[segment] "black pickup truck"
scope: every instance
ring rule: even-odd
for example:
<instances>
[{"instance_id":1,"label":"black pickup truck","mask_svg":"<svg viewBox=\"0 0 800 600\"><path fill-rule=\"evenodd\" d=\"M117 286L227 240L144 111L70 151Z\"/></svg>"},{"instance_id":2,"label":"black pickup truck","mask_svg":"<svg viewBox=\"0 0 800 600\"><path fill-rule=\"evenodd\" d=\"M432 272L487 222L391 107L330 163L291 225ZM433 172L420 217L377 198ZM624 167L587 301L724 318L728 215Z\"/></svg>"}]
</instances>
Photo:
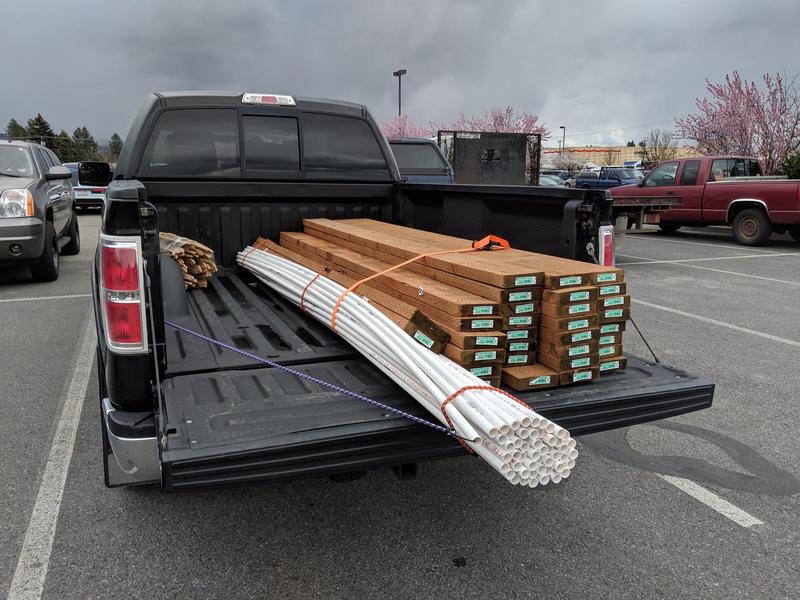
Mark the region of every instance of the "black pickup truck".
<instances>
[{"instance_id":1,"label":"black pickup truck","mask_svg":"<svg viewBox=\"0 0 800 600\"><path fill-rule=\"evenodd\" d=\"M492 233L507 238L514 247L590 261L596 247L599 227L611 217L611 199L605 192L518 186L402 183L388 144L364 105L268 94L163 93L150 95L135 118L108 189L92 282L98 335L97 354L106 485L112 486L154 482L171 491L317 476L351 479L373 468L392 467L399 476L412 475L420 461L463 455L465 451L453 438L222 348L211 339L291 367L427 419L424 409L337 336L235 266L235 254L260 235L276 240L281 231L300 231L304 217L366 217L473 239ZM602 431L710 407L715 385L705 379L630 355L627 370L588 384L517 395L575 434ZM159 230L193 238L213 248L220 270L205 289L186 291L176 262L159 253ZM99 170L84 183L104 186ZM178 330L172 324L204 335L208 341Z\"/></svg>"}]
</instances>

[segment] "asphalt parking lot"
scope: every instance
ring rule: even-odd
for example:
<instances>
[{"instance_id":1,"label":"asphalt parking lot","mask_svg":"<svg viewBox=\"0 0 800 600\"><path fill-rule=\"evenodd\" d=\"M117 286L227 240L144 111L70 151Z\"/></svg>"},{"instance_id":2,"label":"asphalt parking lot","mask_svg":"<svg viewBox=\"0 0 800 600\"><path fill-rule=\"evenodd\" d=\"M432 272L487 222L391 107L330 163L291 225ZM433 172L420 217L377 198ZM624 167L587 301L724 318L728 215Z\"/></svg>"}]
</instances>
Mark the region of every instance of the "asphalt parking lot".
<instances>
[{"instance_id":1,"label":"asphalt parking lot","mask_svg":"<svg viewBox=\"0 0 800 600\"><path fill-rule=\"evenodd\" d=\"M0 593L15 598L316 598L798 598L800 587L800 465L800 439L795 431L800 419L800 305L800 245L780 236L761 249L736 246L724 229L688 230L672 236L649 233L627 236L619 252L634 301L632 314L661 361L709 377L718 384L713 408L662 422L580 438L581 457L572 477L559 485L529 491L502 484L495 473L469 457L422 465L416 479L400 482L389 472L374 472L353 483L333 483L325 479L167 496L154 487L110 490L103 487L94 358L81 351L92 341L89 272L99 216L82 215L82 254L64 258L60 280L49 284L32 284L25 271L0 272L0 324L4 353L0 423L0 519L3 523L0 550ZM624 339L628 352L648 353L631 329ZM79 417L74 443L64 422L72 412ZM60 488L63 477L63 496L40 492ZM80 374L92 368L85 390ZM43 473L56 478L41 488Z\"/></svg>"}]
</instances>

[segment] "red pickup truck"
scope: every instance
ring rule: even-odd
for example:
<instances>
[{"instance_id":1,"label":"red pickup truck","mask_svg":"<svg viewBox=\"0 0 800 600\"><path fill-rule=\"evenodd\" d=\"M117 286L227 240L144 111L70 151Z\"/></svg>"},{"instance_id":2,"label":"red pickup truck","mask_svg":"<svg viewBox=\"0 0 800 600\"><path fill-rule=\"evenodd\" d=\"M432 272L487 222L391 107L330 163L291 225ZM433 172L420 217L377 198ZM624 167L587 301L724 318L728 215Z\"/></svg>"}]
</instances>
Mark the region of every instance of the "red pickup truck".
<instances>
[{"instance_id":1,"label":"red pickup truck","mask_svg":"<svg viewBox=\"0 0 800 600\"><path fill-rule=\"evenodd\" d=\"M800 241L800 180L762 176L757 159L750 157L709 156L666 161L657 165L641 183L613 188L614 205L656 197L675 198L681 201L679 205L661 214L660 229L673 233L682 226L731 225L734 239L743 245L760 245L767 241L773 231L779 234L789 232L795 240Z\"/></svg>"}]
</instances>

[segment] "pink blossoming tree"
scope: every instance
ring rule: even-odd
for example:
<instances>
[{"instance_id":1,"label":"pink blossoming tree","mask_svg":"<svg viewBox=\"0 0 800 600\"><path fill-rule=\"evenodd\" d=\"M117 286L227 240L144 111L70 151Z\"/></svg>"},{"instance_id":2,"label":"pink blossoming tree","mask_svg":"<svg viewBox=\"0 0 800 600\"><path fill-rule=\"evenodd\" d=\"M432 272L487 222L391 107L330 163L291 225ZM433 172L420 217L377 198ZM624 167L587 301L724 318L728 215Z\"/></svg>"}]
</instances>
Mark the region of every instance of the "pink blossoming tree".
<instances>
[{"instance_id":1,"label":"pink blossoming tree","mask_svg":"<svg viewBox=\"0 0 800 600\"><path fill-rule=\"evenodd\" d=\"M384 122L381 127L383 132L386 137L431 137L436 134L431 124L424 126L417 125L412 122L406 114L402 114L389 121Z\"/></svg>"},{"instance_id":2,"label":"pink blossoming tree","mask_svg":"<svg viewBox=\"0 0 800 600\"><path fill-rule=\"evenodd\" d=\"M695 102L698 112L676 120L677 133L683 138L696 141L699 149L707 154L733 154L757 156L762 160L765 173L772 174L779 170L786 157L800 148L800 92L794 82L788 85L780 75L772 76L766 73L763 77L763 87L741 78L737 71L726 76L723 83L706 82L707 98L697 98Z\"/></svg>"},{"instance_id":3,"label":"pink blossoming tree","mask_svg":"<svg viewBox=\"0 0 800 600\"><path fill-rule=\"evenodd\" d=\"M539 120L539 115L522 112L518 113L513 106L502 108L494 106L490 108L483 108L480 114L468 117L461 113L452 122L438 124L431 122L427 125L416 125L404 114L382 124L381 129L387 137L399 137L403 136L420 137L431 137L436 135L437 130L476 131L511 133L539 133L545 139L549 138L550 132Z\"/></svg>"}]
</instances>

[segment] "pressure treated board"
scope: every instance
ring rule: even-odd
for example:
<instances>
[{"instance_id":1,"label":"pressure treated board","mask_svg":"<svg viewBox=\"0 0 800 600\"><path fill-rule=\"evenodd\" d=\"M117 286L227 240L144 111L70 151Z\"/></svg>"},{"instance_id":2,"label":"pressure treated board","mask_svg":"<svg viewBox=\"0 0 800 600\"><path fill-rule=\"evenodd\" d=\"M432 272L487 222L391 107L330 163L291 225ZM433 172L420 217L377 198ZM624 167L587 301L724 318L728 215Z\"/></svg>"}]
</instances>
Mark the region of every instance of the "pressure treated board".
<instances>
[{"instance_id":1,"label":"pressure treated board","mask_svg":"<svg viewBox=\"0 0 800 600\"><path fill-rule=\"evenodd\" d=\"M517 366L531 364L535 362L535 352L531 352L525 353L516 352L514 353L509 353L506 357L505 363L504 363L506 367L513 366Z\"/></svg>"},{"instance_id":2,"label":"pressure treated board","mask_svg":"<svg viewBox=\"0 0 800 600\"><path fill-rule=\"evenodd\" d=\"M603 284L595 286L598 292L599 297L611 296L620 295L625 295L627 291L626 282L620 283L613 283Z\"/></svg>"},{"instance_id":3,"label":"pressure treated board","mask_svg":"<svg viewBox=\"0 0 800 600\"><path fill-rule=\"evenodd\" d=\"M608 345L599 347L598 351L598 355L601 360L610 358L616 356L621 355L623 351L621 345Z\"/></svg>"},{"instance_id":4,"label":"pressure treated board","mask_svg":"<svg viewBox=\"0 0 800 600\"><path fill-rule=\"evenodd\" d=\"M552 388L558 386L558 373L541 364L534 364L532 365L502 368L502 381L507 385L517 391L523 391Z\"/></svg>"},{"instance_id":5,"label":"pressure treated board","mask_svg":"<svg viewBox=\"0 0 800 600\"><path fill-rule=\"evenodd\" d=\"M305 229L315 229L381 250L407 260L421 254L448 250L463 250L471 247L472 241L442 235L366 219L331 220L327 219L304 219L303 224ZM502 288L528 287L541 284L542 271L509 262L497 260L490 255L523 252L513 249L494 250L424 257L419 259L420 263L448 272Z\"/></svg>"},{"instance_id":6,"label":"pressure treated board","mask_svg":"<svg viewBox=\"0 0 800 600\"><path fill-rule=\"evenodd\" d=\"M483 364L501 363L505 360L506 354L505 349L493 348L465 350L449 343L444 348L442 354L457 363L463 366L479 366Z\"/></svg>"},{"instance_id":7,"label":"pressure treated board","mask_svg":"<svg viewBox=\"0 0 800 600\"><path fill-rule=\"evenodd\" d=\"M594 302L598 296L598 288L595 286L582 286L584 287L566 288L556 290L548 289L544 289L542 300L548 303L559 305L579 303Z\"/></svg>"},{"instance_id":8,"label":"pressure treated board","mask_svg":"<svg viewBox=\"0 0 800 600\"><path fill-rule=\"evenodd\" d=\"M599 334L599 328L597 338L599 346L616 345L622 345L622 332L617 333L613 333Z\"/></svg>"},{"instance_id":9,"label":"pressure treated board","mask_svg":"<svg viewBox=\"0 0 800 600\"><path fill-rule=\"evenodd\" d=\"M536 301L541 300L543 287L539 286L507 289L487 284L455 274L430 267L420 262L410 262L404 268L454 287L468 291L496 302L507 303ZM346 248L357 251L392 265L396 265L407 260L399 257L365 245L312 228L308 228L305 232L315 237L338 244Z\"/></svg>"},{"instance_id":10,"label":"pressure treated board","mask_svg":"<svg viewBox=\"0 0 800 600\"><path fill-rule=\"evenodd\" d=\"M560 357L538 350L536 357L536 361L545 365L555 370L562 371L598 366L598 357L596 353L578 357Z\"/></svg>"},{"instance_id":11,"label":"pressure treated board","mask_svg":"<svg viewBox=\"0 0 800 600\"><path fill-rule=\"evenodd\" d=\"M541 327L558 331L575 332L587 329L597 328L598 324L598 315L594 314L587 316L560 318L543 315L541 322Z\"/></svg>"},{"instance_id":12,"label":"pressure treated board","mask_svg":"<svg viewBox=\"0 0 800 600\"><path fill-rule=\"evenodd\" d=\"M605 324L610 323L627 321L630 317L630 311L626 308L618 308L613 308L605 309L598 314L600 324Z\"/></svg>"},{"instance_id":13,"label":"pressure treated board","mask_svg":"<svg viewBox=\"0 0 800 600\"><path fill-rule=\"evenodd\" d=\"M532 341L536 341L538 338L539 327L533 327L535 328L512 329L508 329L505 331L508 342L525 340Z\"/></svg>"},{"instance_id":14,"label":"pressure treated board","mask_svg":"<svg viewBox=\"0 0 800 600\"><path fill-rule=\"evenodd\" d=\"M536 340L526 340L508 340L505 347L508 353L519 353L534 352L538 348L538 344Z\"/></svg>"},{"instance_id":15,"label":"pressure treated board","mask_svg":"<svg viewBox=\"0 0 800 600\"><path fill-rule=\"evenodd\" d=\"M542 314L547 316L559 318L584 316L596 313L596 302L583 302L568 304L552 304L548 302L542 302Z\"/></svg>"},{"instance_id":16,"label":"pressure treated board","mask_svg":"<svg viewBox=\"0 0 800 600\"><path fill-rule=\"evenodd\" d=\"M498 331L490 331L479 333L459 331L445 326L441 327L450 337L449 341L454 345L465 350L476 349L506 348L506 333Z\"/></svg>"},{"instance_id":17,"label":"pressure treated board","mask_svg":"<svg viewBox=\"0 0 800 600\"><path fill-rule=\"evenodd\" d=\"M613 357L602 359L599 364L599 373L601 376L619 371L625 369L627 365L627 359L623 356L619 355Z\"/></svg>"},{"instance_id":18,"label":"pressure treated board","mask_svg":"<svg viewBox=\"0 0 800 600\"><path fill-rule=\"evenodd\" d=\"M606 323L599 326L599 331L600 335L612 333L621 333L625 331L626 327L626 322L613 322L611 323Z\"/></svg>"},{"instance_id":19,"label":"pressure treated board","mask_svg":"<svg viewBox=\"0 0 800 600\"><path fill-rule=\"evenodd\" d=\"M539 331L539 337L540 343L546 342L558 345L567 345L584 342L593 341L599 341L599 328L589 329L585 329L578 331L559 331L542 327Z\"/></svg>"},{"instance_id":20,"label":"pressure treated board","mask_svg":"<svg viewBox=\"0 0 800 600\"><path fill-rule=\"evenodd\" d=\"M619 308L630 308L630 295L619 295L617 296L606 296L596 301L596 312L601 313L604 309Z\"/></svg>"},{"instance_id":21,"label":"pressure treated board","mask_svg":"<svg viewBox=\"0 0 800 600\"><path fill-rule=\"evenodd\" d=\"M562 386L585 382L589 382L597 379L599 372L598 367L590 367L592 368L570 369L557 372L559 383Z\"/></svg>"},{"instance_id":22,"label":"pressure treated board","mask_svg":"<svg viewBox=\"0 0 800 600\"><path fill-rule=\"evenodd\" d=\"M517 328L525 328L532 329L539 325L541 318L541 314L530 314L526 315L514 315L503 317L501 329L505 330L509 330Z\"/></svg>"},{"instance_id":23,"label":"pressure treated board","mask_svg":"<svg viewBox=\"0 0 800 600\"><path fill-rule=\"evenodd\" d=\"M500 304L500 314L503 316L537 314L541 312L541 302L529 301L525 302L522 302L510 304Z\"/></svg>"},{"instance_id":24,"label":"pressure treated board","mask_svg":"<svg viewBox=\"0 0 800 600\"><path fill-rule=\"evenodd\" d=\"M490 316L499 314L499 304L487 299L399 267L398 269L378 276L372 281L378 281L404 294L418 297L414 304L425 303L453 316ZM366 255L303 233L282 232L280 237L281 245L296 250L304 250L315 253L322 258L339 266L345 267L366 276L376 275L392 266Z\"/></svg>"},{"instance_id":25,"label":"pressure treated board","mask_svg":"<svg viewBox=\"0 0 800 600\"><path fill-rule=\"evenodd\" d=\"M598 348L598 344L596 340L589 340L587 341L572 343L567 345L563 345L547 341L541 341L538 346L540 351L545 352L561 359L570 359L584 357L593 354L599 354ZM607 348L614 348L612 345Z\"/></svg>"}]
</instances>

